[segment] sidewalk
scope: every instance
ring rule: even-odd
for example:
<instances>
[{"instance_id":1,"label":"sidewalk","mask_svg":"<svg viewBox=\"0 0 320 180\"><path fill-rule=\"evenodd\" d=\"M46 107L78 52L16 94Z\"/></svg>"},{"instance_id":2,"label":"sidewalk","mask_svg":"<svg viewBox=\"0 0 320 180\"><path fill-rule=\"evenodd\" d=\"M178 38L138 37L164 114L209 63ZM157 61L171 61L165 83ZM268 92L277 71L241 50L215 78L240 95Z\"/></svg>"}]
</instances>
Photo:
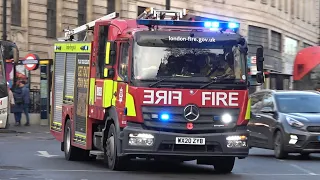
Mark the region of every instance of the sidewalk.
<instances>
[{"instance_id":1,"label":"sidewalk","mask_svg":"<svg viewBox=\"0 0 320 180\"><path fill-rule=\"evenodd\" d=\"M22 124L22 125L17 127L15 126L13 125L15 124L10 124L10 127L7 129L0 129L0 133L41 133L48 132L50 131L50 127L48 126L35 125L25 126Z\"/></svg>"}]
</instances>

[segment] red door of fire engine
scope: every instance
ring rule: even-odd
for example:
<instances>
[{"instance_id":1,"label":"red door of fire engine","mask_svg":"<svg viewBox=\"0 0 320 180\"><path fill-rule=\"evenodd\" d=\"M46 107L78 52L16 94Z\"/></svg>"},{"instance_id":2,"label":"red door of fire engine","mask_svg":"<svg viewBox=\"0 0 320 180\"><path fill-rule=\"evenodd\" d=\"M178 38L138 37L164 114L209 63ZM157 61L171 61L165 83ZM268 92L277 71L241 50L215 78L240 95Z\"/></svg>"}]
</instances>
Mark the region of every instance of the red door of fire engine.
<instances>
[{"instance_id":1,"label":"red door of fire engine","mask_svg":"<svg viewBox=\"0 0 320 180\"><path fill-rule=\"evenodd\" d=\"M125 105L126 99L127 85L128 80L129 82L130 67L129 69L130 65L131 64L129 60L131 56L130 47L130 43L127 41L122 41L118 42L119 55L119 59L117 65L118 78L117 79L117 95L116 106L119 116L119 123L122 127L126 125L126 119L124 118L125 114Z\"/></svg>"}]
</instances>

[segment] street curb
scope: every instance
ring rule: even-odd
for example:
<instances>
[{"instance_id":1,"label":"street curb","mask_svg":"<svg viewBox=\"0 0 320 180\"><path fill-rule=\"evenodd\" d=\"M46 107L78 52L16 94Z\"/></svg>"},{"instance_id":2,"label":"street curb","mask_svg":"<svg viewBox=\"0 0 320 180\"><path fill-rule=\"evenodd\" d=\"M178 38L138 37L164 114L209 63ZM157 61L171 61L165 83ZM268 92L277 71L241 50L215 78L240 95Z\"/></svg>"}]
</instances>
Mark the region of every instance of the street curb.
<instances>
[{"instance_id":1,"label":"street curb","mask_svg":"<svg viewBox=\"0 0 320 180\"><path fill-rule=\"evenodd\" d=\"M21 133L16 131L15 130L5 129L4 129L0 129L0 133Z\"/></svg>"}]
</instances>

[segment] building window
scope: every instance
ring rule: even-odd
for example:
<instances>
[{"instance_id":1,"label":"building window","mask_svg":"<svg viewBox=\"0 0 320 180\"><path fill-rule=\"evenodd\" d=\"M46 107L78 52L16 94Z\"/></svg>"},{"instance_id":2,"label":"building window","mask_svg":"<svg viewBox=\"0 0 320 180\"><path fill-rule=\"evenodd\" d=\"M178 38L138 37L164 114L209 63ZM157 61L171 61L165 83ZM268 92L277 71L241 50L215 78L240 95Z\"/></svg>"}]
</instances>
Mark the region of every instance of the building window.
<instances>
[{"instance_id":1,"label":"building window","mask_svg":"<svg viewBox=\"0 0 320 180\"><path fill-rule=\"evenodd\" d=\"M311 47L313 45L311 45L307 43L303 43L303 48Z\"/></svg>"},{"instance_id":2,"label":"building window","mask_svg":"<svg viewBox=\"0 0 320 180\"><path fill-rule=\"evenodd\" d=\"M280 53L281 49L281 34L277 32L273 31L271 31L271 49L277 51L279 51Z\"/></svg>"},{"instance_id":3,"label":"building window","mask_svg":"<svg viewBox=\"0 0 320 180\"><path fill-rule=\"evenodd\" d=\"M21 0L11 0L11 24L15 26L21 26Z\"/></svg>"},{"instance_id":4,"label":"building window","mask_svg":"<svg viewBox=\"0 0 320 180\"><path fill-rule=\"evenodd\" d=\"M297 54L298 46L298 41L294 39L287 37L285 39L284 53L288 55L295 56Z\"/></svg>"},{"instance_id":5,"label":"building window","mask_svg":"<svg viewBox=\"0 0 320 180\"><path fill-rule=\"evenodd\" d=\"M78 26L80 26L86 24L87 20L86 19L87 7L86 9L87 5L87 0L78 0ZM79 33L78 36L78 40L83 40L86 34L86 32L82 32L84 33Z\"/></svg>"},{"instance_id":6,"label":"building window","mask_svg":"<svg viewBox=\"0 0 320 180\"><path fill-rule=\"evenodd\" d=\"M272 7L276 7L276 0L271 0L271 5Z\"/></svg>"},{"instance_id":7,"label":"building window","mask_svg":"<svg viewBox=\"0 0 320 180\"><path fill-rule=\"evenodd\" d=\"M293 0L291 2L291 14L292 18L294 18L295 10L295 1Z\"/></svg>"},{"instance_id":8,"label":"building window","mask_svg":"<svg viewBox=\"0 0 320 180\"><path fill-rule=\"evenodd\" d=\"M146 8L147 7L139 6L137 8L137 16L138 16L144 12Z\"/></svg>"},{"instance_id":9,"label":"building window","mask_svg":"<svg viewBox=\"0 0 320 180\"><path fill-rule=\"evenodd\" d=\"M116 2L115 1L117 0L107 0L107 14L112 13L116 11Z\"/></svg>"},{"instance_id":10,"label":"building window","mask_svg":"<svg viewBox=\"0 0 320 180\"><path fill-rule=\"evenodd\" d=\"M269 47L268 33L268 29L255 26L253 26L249 25L248 38L248 42L252 44L259 44L265 47Z\"/></svg>"},{"instance_id":11,"label":"building window","mask_svg":"<svg viewBox=\"0 0 320 180\"><path fill-rule=\"evenodd\" d=\"M56 27L57 29L56 20L56 0L47 0L47 37L52 38L56 38Z\"/></svg>"}]
</instances>

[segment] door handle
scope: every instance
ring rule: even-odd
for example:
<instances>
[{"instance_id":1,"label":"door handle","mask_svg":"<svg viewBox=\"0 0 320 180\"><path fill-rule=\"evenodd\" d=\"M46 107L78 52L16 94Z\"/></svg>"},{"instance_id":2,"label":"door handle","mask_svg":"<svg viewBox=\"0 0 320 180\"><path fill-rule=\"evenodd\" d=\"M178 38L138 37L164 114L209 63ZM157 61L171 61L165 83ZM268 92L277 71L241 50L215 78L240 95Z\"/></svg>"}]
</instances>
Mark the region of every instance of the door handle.
<instances>
[{"instance_id":1,"label":"door handle","mask_svg":"<svg viewBox=\"0 0 320 180\"><path fill-rule=\"evenodd\" d=\"M256 115L256 118L261 118L261 116L260 115Z\"/></svg>"}]
</instances>

